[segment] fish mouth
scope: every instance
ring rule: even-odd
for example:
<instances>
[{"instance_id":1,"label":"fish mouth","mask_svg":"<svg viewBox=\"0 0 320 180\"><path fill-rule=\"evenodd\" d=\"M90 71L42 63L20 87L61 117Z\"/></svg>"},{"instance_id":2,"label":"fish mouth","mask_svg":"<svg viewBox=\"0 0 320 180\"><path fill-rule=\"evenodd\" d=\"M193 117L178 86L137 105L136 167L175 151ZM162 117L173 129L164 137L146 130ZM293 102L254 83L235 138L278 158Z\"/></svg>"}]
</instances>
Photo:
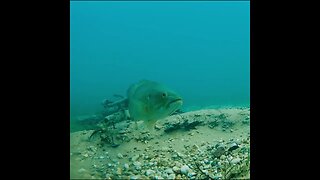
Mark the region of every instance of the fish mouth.
<instances>
[{"instance_id":1,"label":"fish mouth","mask_svg":"<svg viewBox=\"0 0 320 180\"><path fill-rule=\"evenodd\" d=\"M171 108L172 109L170 113L168 114L170 115L174 113L182 104L182 100L181 98L176 98L178 99L175 99L171 101L167 104L167 108ZM179 104L180 102L181 104Z\"/></svg>"},{"instance_id":2,"label":"fish mouth","mask_svg":"<svg viewBox=\"0 0 320 180\"><path fill-rule=\"evenodd\" d=\"M182 101L182 99L180 98L176 98L178 99L175 99L169 102L169 104L176 103L174 102Z\"/></svg>"},{"instance_id":3,"label":"fish mouth","mask_svg":"<svg viewBox=\"0 0 320 180\"><path fill-rule=\"evenodd\" d=\"M177 106L181 106L177 104L181 103L182 106L182 99L180 98L176 98L178 99L175 99L169 102L166 107L168 108L171 107L171 108Z\"/></svg>"}]
</instances>

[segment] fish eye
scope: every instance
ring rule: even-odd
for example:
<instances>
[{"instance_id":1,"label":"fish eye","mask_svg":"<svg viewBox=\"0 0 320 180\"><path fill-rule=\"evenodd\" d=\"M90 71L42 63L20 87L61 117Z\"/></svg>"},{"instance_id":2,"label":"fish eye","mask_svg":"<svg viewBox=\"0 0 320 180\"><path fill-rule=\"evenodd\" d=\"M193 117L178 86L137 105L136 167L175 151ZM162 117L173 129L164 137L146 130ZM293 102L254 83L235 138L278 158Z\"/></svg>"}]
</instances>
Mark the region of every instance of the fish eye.
<instances>
[{"instance_id":1,"label":"fish eye","mask_svg":"<svg viewBox=\"0 0 320 180\"><path fill-rule=\"evenodd\" d=\"M166 93L162 93L162 97L166 97Z\"/></svg>"}]
</instances>

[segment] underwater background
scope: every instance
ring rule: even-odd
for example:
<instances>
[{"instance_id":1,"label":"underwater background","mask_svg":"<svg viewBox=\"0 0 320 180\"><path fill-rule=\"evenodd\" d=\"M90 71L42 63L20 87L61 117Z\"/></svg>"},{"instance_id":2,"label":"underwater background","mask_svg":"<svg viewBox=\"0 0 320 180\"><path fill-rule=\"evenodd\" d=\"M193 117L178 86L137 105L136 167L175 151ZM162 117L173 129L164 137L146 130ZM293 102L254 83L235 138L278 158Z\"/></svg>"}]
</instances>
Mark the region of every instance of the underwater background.
<instances>
[{"instance_id":1,"label":"underwater background","mask_svg":"<svg viewBox=\"0 0 320 180\"><path fill-rule=\"evenodd\" d=\"M250 106L250 1L234 1L172 2L166 1L124 2L98 1L94 2L70 1L70 118L71 122L80 116L91 115L103 109L101 104L104 99L112 99L114 94L126 95L126 91L131 84L143 79L153 80L172 88L182 96L184 100L183 109L187 111L191 109L198 109L209 106Z\"/></svg>"},{"instance_id":2,"label":"underwater background","mask_svg":"<svg viewBox=\"0 0 320 180\"><path fill-rule=\"evenodd\" d=\"M211 179L215 180L230 179L250 179L250 1L175 1L129 1L70 1L70 179ZM144 81L131 89L129 97L125 100L127 89L133 84L142 80L151 80L161 84ZM181 104L180 97L161 86L167 86L183 98L183 106L172 114Z\"/></svg>"}]
</instances>

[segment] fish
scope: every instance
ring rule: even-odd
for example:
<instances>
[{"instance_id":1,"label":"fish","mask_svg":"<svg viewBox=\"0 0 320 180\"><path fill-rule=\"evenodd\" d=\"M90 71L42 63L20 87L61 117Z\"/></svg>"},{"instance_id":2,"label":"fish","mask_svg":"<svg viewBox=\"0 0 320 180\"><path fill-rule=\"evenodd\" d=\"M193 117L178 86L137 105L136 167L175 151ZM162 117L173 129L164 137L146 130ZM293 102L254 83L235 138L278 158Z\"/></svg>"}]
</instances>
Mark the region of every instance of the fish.
<instances>
[{"instance_id":1,"label":"fish","mask_svg":"<svg viewBox=\"0 0 320 180\"><path fill-rule=\"evenodd\" d=\"M181 107L183 103L183 99L179 94L165 86L157 82L149 80L141 80L138 82L133 84L128 88L127 92L128 104L128 108L131 119L138 121L143 120L149 128L151 126L158 120L162 119L171 115Z\"/></svg>"}]
</instances>

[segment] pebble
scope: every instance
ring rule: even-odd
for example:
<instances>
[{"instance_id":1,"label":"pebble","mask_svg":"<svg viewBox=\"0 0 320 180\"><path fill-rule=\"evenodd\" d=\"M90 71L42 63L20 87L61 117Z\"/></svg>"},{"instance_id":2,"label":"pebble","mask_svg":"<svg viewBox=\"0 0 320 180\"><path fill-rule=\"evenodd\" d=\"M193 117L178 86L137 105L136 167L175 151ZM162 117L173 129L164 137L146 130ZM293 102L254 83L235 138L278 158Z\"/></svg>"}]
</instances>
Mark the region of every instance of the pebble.
<instances>
[{"instance_id":1,"label":"pebble","mask_svg":"<svg viewBox=\"0 0 320 180\"><path fill-rule=\"evenodd\" d=\"M157 180L160 179L165 179L163 177L159 176L158 177L157 175L153 178Z\"/></svg>"},{"instance_id":2,"label":"pebble","mask_svg":"<svg viewBox=\"0 0 320 180\"><path fill-rule=\"evenodd\" d=\"M172 169L170 168L169 168L164 171L164 172L168 174L173 174L174 173Z\"/></svg>"},{"instance_id":3,"label":"pebble","mask_svg":"<svg viewBox=\"0 0 320 180\"><path fill-rule=\"evenodd\" d=\"M147 156L144 156L144 159L147 160L149 159L149 156L145 155Z\"/></svg>"},{"instance_id":4,"label":"pebble","mask_svg":"<svg viewBox=\"0 0 320 180\"><path fill-rule=\"evenodd\" d=\"M148 176L155 174L155 171L150 169L148 169L147 171L146 169L145 175Z\"/></svg>"},{"instance_id":5,"label":"pebble","mask_svg":"<svg viewBox=\"0 0 320 180\"><path fill-rule=\"evenodd\" d=\"M131 160L133 161L137 161L137 160L139 157L139 155L136 155L132 157Z\"/></svg>"},{"instance_id":6,"label":"pebble","mask_svg":"<svg viewBox=\"0 0 320 180\"><path fill-rule=\"evenodd\" d=\"M163 128L159 125L155 125L155 129L157 130L161 130L159 129Z\"/></svg>"},{"instance_id":7,"label":"pebble","mask_svg":"<svg viewBox=\"0 0 320 180\"><path fill-rule=\"evenodd\" d=\"M176 177L174 173L172 174L171 174L166 178L171 179L175 179L175 177Z\"/></svg>"},{"instance_id":8,"label":"pebble","mask_svg":"<svg viewBox=\"0 0 320 180\"><path fill-rule=\"evenodd\" d=\"M87 157L88 157L88 154L85 154L82 156Z\"/></svg>"},{"instance_id":9,"label":"pebble","mask_svg":"<svg viewBox=\"0 0 320 180\"><path fill-rule=\"evenodd\" d=\"M174 172L179 173L180 172L180 168L179 168L176 166L175 165L172 169Z\"/></svg>"},{"instance_id":10,"label":"pebble","mask_svg":"<svg viewBox=\"0 0 320 180\"><path fill-rule=\"evenodd\" d=\"M242 160L239 158L235 158L231 160L231 164L236 164L240 162Z\"/></svg>"},{"instance_id":11,"label":"pebble","mask_svg":"<svg viewBox=\"0 0 320 180\"><path fill-rule=\"evenodd\" d=\"M138 175L139 176L135 175L134 176L130 176L130 180L135 180L140 179L140 176Z\"/></svg>"},{"instance_id":12,"label":"pebble","mask_svg":"<svg viewBox=\"0 0 320 180\"><path fill-rule=\"evenodd\" d=\"M225 146L223 145L219 146L218 146L216 150L213 152L213 156L216 157L220 157L225 151Z\"/></svg>"},{"instance_id":13,"label":"pebble","mask_svg":"<svg viewBox=\"0 0 320 180\"><path fill-rule=\"evenodd\" d=\"M177 155L182 158L186 157L185 156L185 155L179 152L177 152Z\"/></svg>"},{"instance_id":14,"label":"pebble","mask_svg":"<svg viewBox=\"0 0 320 180\"><path fill-rule=\"evenodd\" d=\"M209 171L208 173L208 170L203 170L202 172L207 175L208 175Z\"/></svg>"},{"instance_id":15,"label":"pebble","mask_svg":"<svg viewBox=\"0 0 320 180\"><path fill-rule=\"evenodd\" d=\"M191 177L189 178L196 176L196 173L194 172L190 172L189 174L188 172L188 177Z\"/></svg>"},{"instance_id":16,"label":"pebble","mask_svg":"<svg viewBox=\"0 0 320 180\"><path fill-rule=\"evenodd\" d=\"M220 174L218 174L212 177L214 179L221 179L223 176Z\"/></svg>"},{"instance_id":17,"label":"pebble","mask_svg":"<svg viewBox=\"0 0 320 180\"><path fill-rule=\"evenodd\" d=\"M222 160L226 159L226 156L225 155L221 155L220 158Z\"/></svg>"},{"instance_id":18,"label":"pebble","mask_svg":"<svg viewBox=\"0 0 320 180\"><path fill-rule=\"evenodd\" d=\"M162 151L166 152L170 150L168 147L162 147Z\"/></svg>"},{"instance_id":19,"label":"pebble","mask_svg":"<svg viewBox=\"0 0 320 180\"><path fill-rule=\"evenodd\" d=\"M134 162L133 165L134 165L136 170L140 170L141 168L141 163L139 162Z\"/></svg>"},{"instance_id":20,"label":"pebble","mask_svg":"<svg viewBox=\"0 0 320 180\"><path fill-rule=\"evenodd\" d=\"M119 167L118 166L116 173L117 175L121 175L122 173L122 169Z\"/></svg>"},{"instance_id":21,"label":"pebble","mask_svg":"<svg viewBox=\"0 0 320 180\"><path fill-rule=\"evenodd\" d=\"M193 136L195 134L193 132L189 132L188 135Z\"/></svg>"},{"instance_id":22,"label":"pebble","mask_svg":"<svg viewBox=\"0 0 320 180\"><path fill-rule=\"evenodd\" d=\"M203 160L205 164L208 164L209 162L209 160L207 159L205 159Z\"/></svg>"},{"instance_id":23,"label":"pebble","mask_svg":"<svg viewBox=\"0 0 320 180\"><path fill-rule=\"evenodd\" d=\"M110 174L106 174L105 177L105 179L111 179L112 176Z\"/></svg>"},{"instance_id":24,"label":"pebble","mask_svg":"<svg viewBox=\"0 0 320 180\"><path fill-rule=\"evenodd\" d=\"M86 171L86 169L82 168L77 171L80 173L82 173Z\"/></svg>"},{"instance_id":25,"label":"pebble","mask_svg":"<svg viewBox=\"0 0 320 180\"><path fill-rule=\"evenodd\" d=\"M211 168L210 164L203 166L203 169L210 169Z\"/></svg>"},{"instance_id":26,"label":"pebble","mask_svg":"<svg viewBox=\"0 0 320 180\"><path fill-rule=\"evenodd\" d=\"M230 144L229 147L228 151L232 151L240 147L237 145L238 144L234 142Z\"/></svg>"},{"instance_id":27,"label":"pebble","mask_svg":"<svg viewBox=\"0 0 320 180\"><path fill-rule=\"evenodd\" d=\"M187 165L183 165L180 169L181 173L187 175L189 170L189 167Z\"/></svg>"},{"instance_id":28,"label":"pebble","mask_svg":"<svg viewBox=\"0 0 320 180\"><path fill-rule=\"evenodd\" d=\"M124 167L127 171L129 168L129 164L125 163L124 166Z\"/></svg>"},{"instance_id":29,"label":"pebble","mask_svg":"<svg viewBox=\"0 0 320 180\"><path fill-rule=\"evenodd\" d=\"M120 153L118 153L117 156L120 160L121 159L123 158L123 155Z\"/></svg>"}]
</instances>

